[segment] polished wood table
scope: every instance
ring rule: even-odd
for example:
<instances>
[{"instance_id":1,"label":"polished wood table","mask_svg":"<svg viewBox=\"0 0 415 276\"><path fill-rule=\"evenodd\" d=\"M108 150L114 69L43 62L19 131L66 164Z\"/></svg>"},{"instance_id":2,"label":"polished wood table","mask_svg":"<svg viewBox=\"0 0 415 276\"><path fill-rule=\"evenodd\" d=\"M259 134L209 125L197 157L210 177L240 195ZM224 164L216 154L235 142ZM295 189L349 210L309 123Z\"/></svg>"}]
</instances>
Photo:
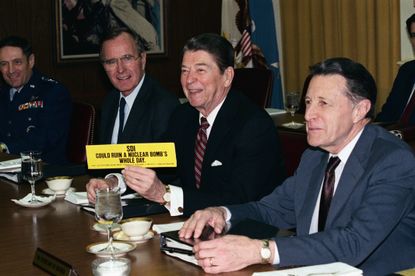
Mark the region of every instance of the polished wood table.
<instances>
[{"instance_id":1,"label":"polished wood table","mask_svg":"<svg viewBox=\"0 0 415 276\"><path fill-rule=\"evenodd\" d=\"M90 229L95 222L93 216L81 210L79 206L66 202L63 198L58 198L49 205L39 208L25 208L17 205L10 199L19 199L30 193L30 186L26 183L18 185L0 178L0 209L3 216L0 229L2 254L0 264L0 275L47 275L47 273L32 265L36 249L40 248L68 263L81 275L91 275L91 262L98 257L85 251L89 244L106 240L106 236ZM159 237L157 234L153 239L138 245L136 249L126 255L131 261L131 275L205 275L202 269L196 266L166 255L159 250ZM226 273L224 275L250 275L255 271L264 271L273 270L272 265L255 265L238 272ZM151 216L155 223L167 223L182 220L179 218L173 218L166 214ZM88 180L87 176L74 178L73 186L79 191L85 190L85 185ZM39 194L47 185L42 181L36 184L36 190Z\"/></svg>"}]
</instances>

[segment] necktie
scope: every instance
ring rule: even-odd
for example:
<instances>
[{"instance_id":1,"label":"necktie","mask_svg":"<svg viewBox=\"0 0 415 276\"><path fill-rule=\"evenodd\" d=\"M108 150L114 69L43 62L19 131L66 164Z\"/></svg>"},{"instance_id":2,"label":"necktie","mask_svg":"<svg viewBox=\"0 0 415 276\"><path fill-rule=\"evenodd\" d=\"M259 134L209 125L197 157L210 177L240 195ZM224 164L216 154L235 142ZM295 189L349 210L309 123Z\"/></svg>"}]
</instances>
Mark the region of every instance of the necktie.
<instances>
[{"instance_id":1,"label":"necktie","mask_svg":"<svg viewBox=\"0 0 415 276\"><path fill-rule=\"evenodd\" d=\"M14 96L18 90L14 88L11 88L10 91L10 102L12 102L14 97Z\"/></svg>"},{"instance_id":2,"label":"necktie","mask_svg":"<svg viewBox=\"0 0 415 276\"><path fill-rule=\"evenodd\" d=\"M206 118L202 116L200 126L196 137L195 148L195 179L196 187L200 189L201 175L202 165L206 146L207 142L207 137L206 130L209 126L209 123L208 123Z\"/></svg>"},{"instance_id":3,"label":"necktie","mask_svg":"<svg viewBox=\"0 0 415 276\"><path fill-rule=\"evenodd\" d=\"M321 194L319 213L318 227L318 231L323 231L325 226L326 221L329 208L330 208L331 200L333 195L335 179L335 168L340 164L340 160L337 156L335 157L331 157L328 163L326 168L322 191Z\"/></svg>"},{"instance_id":4,"label":"necktie","mask_svg":"<svg viewBox=\"0 0 415 276\"><path fill-rule=\"evenodd\" d=\"M118 136L117 143L121 142L120 141L121 136L123 131L124 123L124 115L125 117L124 111L126 103L125 99L122 96L119 103L119 123Z\"/></svg>"},{"instance_id":5,"label":"necktie","mask_svg":"<svg viewBox=\"0 0 415 276\"><path fill-rule=\"evenodd\" d=\"M409 122L409 120L415 108L415 96L412 92L411 97L411 98L405 108L400 119L400 123L404 124L402 125L407 125ZM415 84L414 87L413 89L415 89Z\"/></svg>"}]
</instances>

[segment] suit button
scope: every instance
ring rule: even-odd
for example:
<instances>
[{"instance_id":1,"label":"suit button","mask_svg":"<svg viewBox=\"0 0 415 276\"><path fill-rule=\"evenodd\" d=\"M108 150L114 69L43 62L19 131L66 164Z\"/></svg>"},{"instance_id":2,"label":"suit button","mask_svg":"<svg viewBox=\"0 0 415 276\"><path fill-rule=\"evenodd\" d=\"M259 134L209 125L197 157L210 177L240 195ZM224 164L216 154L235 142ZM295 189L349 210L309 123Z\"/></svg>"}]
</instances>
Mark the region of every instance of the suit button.
<instances>
[{"instance_id":1,"label":"suit button","mask_svg":"<svg viewBox=\"0 0 415 276\"><path fill-rule=\"evenodd\" d=\"M183 207L178 207L178 212L183 213Z\"/></svg>"},{"instance_id":2,"label":"suit button","mask_svg":"<svg viewBox=\"0 0 415 276\"><path fill-rule=\"evenodd\" d=\"M28 117L28 121L32 121L32 118L30 117Z\"/></svg>"},{"instance_id":3,"label":"suit button","mask_svg":"<svg viewBox=\"0 0 415 276\"><path fill-rule=\"evenodd\" d=\"M11 133L7 133L7 137L11 137Z\"/></svg>"}]
</instances>

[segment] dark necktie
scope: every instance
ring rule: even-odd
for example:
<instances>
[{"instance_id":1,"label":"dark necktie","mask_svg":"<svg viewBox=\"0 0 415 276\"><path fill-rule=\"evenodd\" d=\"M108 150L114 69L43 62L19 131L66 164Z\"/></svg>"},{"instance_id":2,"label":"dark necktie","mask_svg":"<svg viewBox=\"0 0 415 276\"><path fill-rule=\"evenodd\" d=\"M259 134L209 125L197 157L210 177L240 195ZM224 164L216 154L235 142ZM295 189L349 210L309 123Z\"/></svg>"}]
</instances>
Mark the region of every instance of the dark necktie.
<instances>
[{"instance_id":1,"label":"dark necktie","mask_svg":"<svg viewBox=\"0 0 415 276\"><path fill-rule=\"evenodd\" d=\"M412 93L411 98L405 108L400 119L400 123L404 124L402 125L407 125L411 116L414 111L415 107L415 95L413 94Z\"/></svg>"},{"instance_id":2,"label":"dark necktie","mask_svg":"<svg viewBox=\"0 0 415 276\"><path fill-rule=\"evenodd\" d=\"M328 163L326 168L322 191L321 194L319 213L318 227L318 231L323 231L324 229L327 217L333 195L335 179L335 168L340 164L340 160L337 156L335 157L331 157Z\"/></svg>"},{"instance_id":3,"label":"dark necktie","mask_svg":"<svg viewBox=\"0 0 415 276\"><path fill-rule=\"evenodd\" d=\"M209 126L209 123L208 123L206 118L202 116L200 126L196 137L195 148L195 179L196 187L200 189L201 175L202 165L205 152L205 150L207 142L207 137L206 130Z\"/></svg>"},{"instance_id":4,"label":"dark necktie","mask_svg":"<svg viewBox=\"0 0 415 276\"><path fill-rule=\"evenodd\" d=\"M117 143L121 142L120 141L123 130L124 124L124 115L125 117L124 111L126 103L125 99L122 96L119 103L119 125L118 136Z\"/></svg>"}]
</instances>

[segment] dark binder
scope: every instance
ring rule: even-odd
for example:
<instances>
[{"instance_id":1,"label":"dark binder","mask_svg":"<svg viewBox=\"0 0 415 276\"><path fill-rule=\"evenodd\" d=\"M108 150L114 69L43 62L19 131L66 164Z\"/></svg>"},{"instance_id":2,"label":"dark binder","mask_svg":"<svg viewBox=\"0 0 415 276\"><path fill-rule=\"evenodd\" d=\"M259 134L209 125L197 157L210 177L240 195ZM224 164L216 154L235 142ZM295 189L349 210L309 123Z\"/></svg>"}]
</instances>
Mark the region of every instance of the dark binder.
<instances>
[{"instance_id":1,"label":"dark binder","mask_svg":"<svg viewBox=\"0 0 415 276\"><path fill-rule=\"evenodd\" d=\"M246 236L250 238L257 239L266 239L275 237L278 233L279 229L273 226L264 223L249 219L241 221L234 226L230 228L226 234L241 235ZM193 255L192 248L196 241L193 239L186 239L180 238L178 234L178 230L160 233L160 250L164 251L168 251L174 253L180 253L189 255ZM216 234L213 229L209 226L204 228L200 240L208 240L216 238L225 234Z\"/></svg>"}]
</instances>

